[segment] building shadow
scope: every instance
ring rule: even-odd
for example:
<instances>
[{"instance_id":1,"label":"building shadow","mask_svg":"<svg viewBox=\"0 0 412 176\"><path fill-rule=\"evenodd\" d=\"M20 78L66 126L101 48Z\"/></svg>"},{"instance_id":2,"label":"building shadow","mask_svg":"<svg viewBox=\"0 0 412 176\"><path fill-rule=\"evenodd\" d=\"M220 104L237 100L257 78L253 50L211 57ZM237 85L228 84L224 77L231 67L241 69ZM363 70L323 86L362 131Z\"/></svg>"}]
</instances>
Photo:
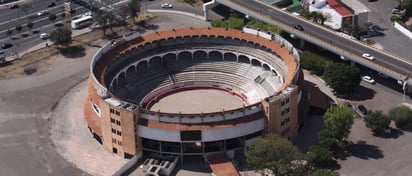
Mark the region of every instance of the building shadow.
<instances>
[{"instance_id":1,"label":"building shadow","mask_svg":"<svg viewBox=\"0 0 412 176\"><path fill-rule=\"evenodd\" d=\"M355 143L350 143L346 148L347 156L353 156L362 159L366 160L369 159L380 159L384 157L382 149L381 151L378 146L367 144L366 141L358 141Z\"/></svg>"}]
</instances>

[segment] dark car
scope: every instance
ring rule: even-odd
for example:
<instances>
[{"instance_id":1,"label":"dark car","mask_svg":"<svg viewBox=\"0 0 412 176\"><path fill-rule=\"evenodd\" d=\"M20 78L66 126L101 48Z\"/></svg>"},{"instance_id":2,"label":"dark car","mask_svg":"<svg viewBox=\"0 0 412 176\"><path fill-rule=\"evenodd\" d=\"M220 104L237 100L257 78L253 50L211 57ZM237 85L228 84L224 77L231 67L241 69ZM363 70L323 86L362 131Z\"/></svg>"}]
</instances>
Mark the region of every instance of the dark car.
<instances>
[{"instance_id":1,"label":"dark car","mask_svg":"<svg viewBox=\"0 0 412 176\"><path fill-rule=\"evenodd\" d=\"M56 3L54 2L50 2L48 5L48 7L51 7L56 6Z\"/></svg>"},{"instance_id":2,"label":"dark car","mask_svg":"<svg viewBox=\"0 0 412 176\"><path fill-rule=\"evenodd\" d=\"M9 9L12 9L19 8L19 5L17 4L13 4L9 6Z\"/></svg>"},{"instance_id":3,"label":"dark car","mask_svg":"<svg viewBox=\"0 0 412 176\"><path fill-rule=\"evenodd\" d=\"M14 46L10 43L3 43L1 46L2 49L6 49L11 47Z\"/></svg>"},{"instance_id":4,"label":"dark car","mask_svg":"<svg viewBox=\"0 0 412 176\"><path fill-rule=\"evenodd\" d=\"M299 30L302 31L304 30L302 26L298 24L294 26L294 28Z\"/></svg>"},{"instance_id":5,"label":"dark car","mask_svg":"<svg viewBox=\"0 0 412 176\"><path fill-rule=\"evenodd\" d=\"M358 105L358 110L364 115L368 114L367 113L367 111L366 107L362 105Z\"/></svg>"}]
</instances>

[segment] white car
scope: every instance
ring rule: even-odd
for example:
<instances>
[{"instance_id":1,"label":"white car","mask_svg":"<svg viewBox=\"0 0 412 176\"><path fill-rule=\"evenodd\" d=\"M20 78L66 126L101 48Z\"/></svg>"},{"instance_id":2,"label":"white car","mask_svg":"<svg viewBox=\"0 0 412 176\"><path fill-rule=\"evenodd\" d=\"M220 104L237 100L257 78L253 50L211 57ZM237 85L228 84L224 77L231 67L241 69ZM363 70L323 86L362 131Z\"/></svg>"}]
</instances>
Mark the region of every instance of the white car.
<instances>
[{"instance_id":1,"label":"white car","mask_svg":"<svg viewBox=\"0 0 412 176\"><path fill-rule=\"evenodd\" d=\"M39 16L47 15L48 14L48 10L43 10L39 12L36 14Z\"/></svg>"},{"instance_id":2,"label":"white car","mask_svg":"<svg viewBox=\"0 0 412 176\"><path fill-rule=\"evenodd\" d=\"M373 61L374 59L374 58L371 54L365 53L361 55L363 56L361 57L363 57L369 60Z\"/></svg>"},{"instance_id":3,"label":"white car","mask_svg":"<svg viewBox=\"0 0 412 176\"><path fill-rule=\"evenodd\" d=\"M43 39L48 39L49 38L49 34L47 33L42 33L41 35L40 33L40 38Z\"/></svg>"},{"instance_id":4,"label":"white car","mask_svg":"<svg viewBox=\"0 0 412 176\"><path fill-rule=\"evenodd\" d=\"M172 4L166 3L162 3L161 6L163 8L173 8Z\"/></svg>"},{"instance_id":5,"label":"white car","mask_svg":"<svg viewBox=\"0 0 412 176\"><path fill-rule=\"evenodd\" d=\"M362 80L371 84L374 84L375 82L376 81L369 76L364 76L363 75Z\"/></svg>"}]
</instances>

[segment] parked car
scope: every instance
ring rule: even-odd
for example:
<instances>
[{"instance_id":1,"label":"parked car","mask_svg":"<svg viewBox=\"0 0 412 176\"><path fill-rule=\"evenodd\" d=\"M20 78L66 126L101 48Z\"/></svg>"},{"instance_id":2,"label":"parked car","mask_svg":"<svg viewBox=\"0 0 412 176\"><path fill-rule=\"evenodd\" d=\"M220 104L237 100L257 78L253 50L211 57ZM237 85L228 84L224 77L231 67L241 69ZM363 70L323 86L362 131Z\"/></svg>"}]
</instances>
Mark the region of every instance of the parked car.
<instances>
[{"instance_id":1,"label":"parked car","mask_svg":"<svg viewBox=\"0 0 412 176\"><path fill-rule=\"evenodd\" d=\"M54 2L50 2L48 5L48 7L51 7L56 6L56 3Z\"/></svg>"},{"instance_id":2,"label":"parked car","mask_svg":"<svg viewBox=\"0 0 412 176\"><path fill-rule=\"evenodd\" d=\"M299 30L302 31L305 29L301 26L302 25L296 24L294 27L294 28Z\"/></svg>"},{"instance_id":3,"label":"parked car","mask_svg":"<svg viewBox=\"0 0 412 176\"><path fill-rule=\"evenodd\" d=\"M3 43L1 46L2 49L6 49L11 47L14 46L10 43Z\"/></svg>"},{"instance_id":4,"label":"parked car","mask_svg":"<svg viewBox=\"0 0 412 176\"><path fill-rule=\"evenodd\" d=\"M172 4L166 3L162 3L161 6L163 8L173 8Z\"/></svg>"},{"instance_id":5,"label":"parked car","mask_svg":"<svg viewBox=\"0 0 412 176\"><path fill-rule=\"evenodd\" d=\"M367 111L366 107L362 105L358 105L358 108L359 112L363 114L363 115L367 115Z\"/></svg>"},{"instance_id":6,"label":"parked car","mask_svg":"<svg viewBox=\"0 0 412 176\"><path fill-rule=\"evenodd\" d=\"M12 4L8 6L10 10L11 9L19 8L19 5L17 4Z\"/></svg>"},{"instance_id":7,"label":"parked car","mask_svg":"<svg viewBox=\"0 0 412 176\"><path fill-rule=\"evenodd\" d=\"M41 35L40 33L40 38L44 40L49 38L49 34L47 33L42 33Z\"/></svg>"},{"instance_id":8,"label":"parked car","mask_svg":"<svg viewBox=\"0 0 412 176\"><path fill-rule=\"evenodd\" d=\"M48 10L43 10L39 12L36 14L39 16L47 15L48 14Z\"/></svg>"},{"instance_id":9,"label":"parked car","mask_svg":"<svg viewBox=\"0 0 412 176\"><path fill-rule=\"evenodd\" d=\"M362 57L363 57L369 60L373 61L375 59L372 55L368 53L364 53L363 55L362 53Z\"/></svg>"},{"instance_id":10,"label":"parked car","mask_svg":"<svg viewBox=\"0 0 412 176\"><path fill-rule=\"evenodd\" d=\"M375 82L375 80L369 76L362 76L362 80L371 84L374 84Z\"/></svg>"}]
</instances>

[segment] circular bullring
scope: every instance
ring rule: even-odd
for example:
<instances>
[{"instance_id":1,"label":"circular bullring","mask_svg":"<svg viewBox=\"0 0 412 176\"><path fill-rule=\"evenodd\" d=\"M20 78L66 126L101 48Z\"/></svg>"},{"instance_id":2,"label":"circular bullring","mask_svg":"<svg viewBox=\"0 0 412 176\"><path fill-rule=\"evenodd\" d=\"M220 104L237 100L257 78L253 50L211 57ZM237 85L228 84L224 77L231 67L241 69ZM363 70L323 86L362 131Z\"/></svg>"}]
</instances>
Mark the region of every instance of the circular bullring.
<instances>
[{"instance_id":1,"label":"circular bullring","mask_svg":"<svg viewBox=\"0 0 412 176\"><path fill-rule=\"evenodd\" d=\"M130 129L123 127L130 117L135 117L130 121L133 125L131 131L137 135L132 138L138 147L134 150L128 149L129 153L137 154L143 150L185 155L183 149L191 148L189 155L201 153L208 151L227 150L241 146L249 142L239 142L238 139L246 141L268 132L280 132L280 130L265 123L280 124L271 120L286 114L291 127L284 127L282 134L291 131L293 137L297 132L297 90L293 85L297 84L299 77L299 57L298 53L291 44L279 36L247 28L240 30L217 28L182 28L155 32L148 34L127 36L120 40L106 45L95 55L90 65L91 75L89 82L89 96L85 106L85 115L89 128L97 138L105 138L105 134L111 134L113 140L117 130ZM230 103L236 105L232 106L207 109L204 105L197 109L190 104L191 100L200 105L207 100L178 97L181 95L190 97L192 92L203 91L203 98L209 98L208 103L223 103L222 99L234 98ZM159 108L159 104L170 96L177 96L170 102L189 101L188 105L175 103L176 107L185 106L191 111L186 111L182 108ZM107 144L106 148L116 153L123 145ZM121 108L132 111L133 116L125 116L116 110ZM224 149L216 149L214 141L224 141ZM269 111L275 107L282 107L283 111L274 113ZM160 148L155 147L159 141L168 141L158 144L169 146ZM193 149L199 145L203 146L204 150ZM209 93L217 93L214 99ZM274 106L269 104L276 101L278 105ZM129 140L122 136L123 143ZM112 124L116 124L122 128L116 127ZM187 136L184 132L192 134ZM287 115L291 111L292 115Z\"/></svg>"}]
</instances>

